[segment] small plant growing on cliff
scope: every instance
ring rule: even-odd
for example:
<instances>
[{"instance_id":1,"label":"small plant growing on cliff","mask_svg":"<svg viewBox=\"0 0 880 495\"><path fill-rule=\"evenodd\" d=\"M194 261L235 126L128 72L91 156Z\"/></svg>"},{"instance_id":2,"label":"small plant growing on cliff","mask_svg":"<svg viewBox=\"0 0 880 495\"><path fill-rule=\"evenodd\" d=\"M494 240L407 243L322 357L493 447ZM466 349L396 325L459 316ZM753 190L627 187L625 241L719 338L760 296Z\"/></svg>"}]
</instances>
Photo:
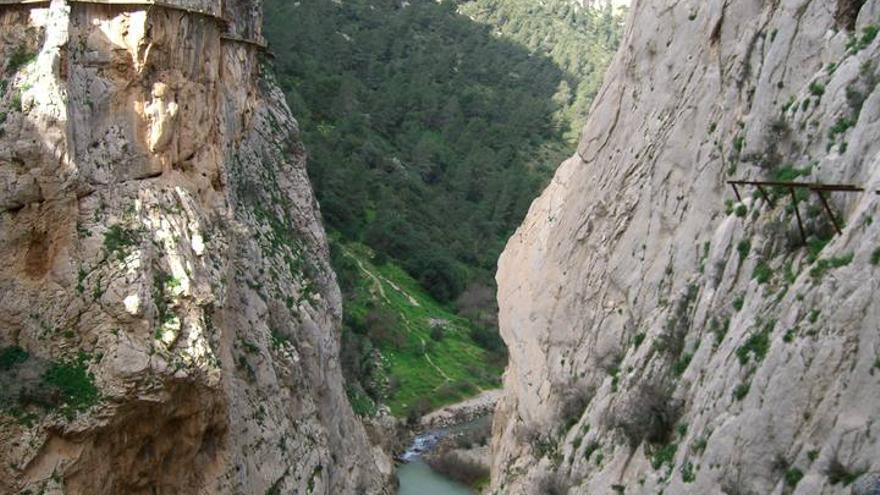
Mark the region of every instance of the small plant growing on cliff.
<instances>
[{"instance_id":1,"label":"small plant growing on cliff","mask_svg":"<svg viewBox=\"0 0 880 495\"><path fill-rule=\"evenodd\" d=\"M732 304L733 308L737 311L739 311L743 308L744 302L744 294L740 294L733 300Z\"/></svg>"},{"instance_id":2,"label":"small plant growing on cliff","mask_svg":"<svg viewBox=\"0 0 880 495\"><path fill-rule=\"evenodd\" d=\"M740 401L746 397L750 389L750 383L744 383L739 385L735 388L733 392L733 396L735 400Z\"/></svg>"},{"instance_id":3,"label":"small plant growing on cliff","mask_svg":"<svg viewBox=\"0 0 880 495\"><path fill-rule=\"evenodd\" d=\"M740 262L746 259L750 251L751 247L750 241L746 239L741 241L737 244L737 253L738 251Z\"/></svg>"},{"instance_id":4,"label":"small plant growing on cliff","mask_svg":"<svg viewBox=\"0 0 880 495\"><path fill-rule=\"evenodd\" d=\"M835 453L830 461L826 470L826 475L832 485L843 484L843 486L847 486L851 484L860 476L864 473L864 470L856 469L854 470L847 467L839 458L838 453Z\"/></svg>"},{"instance_id":5,"label":"small plant growing on cliff","mask_svg":"<svg viewBox=\"0 0 880 495\"><path fill-rule=\"evenodd\" d=\"M633 346L634 348L638 348L643 342L645 338L645 333L639 333L634 336L633 341Z\"/></svg>"},{"instance_id":6,"label":"small plant growing on cliff","mask_svg":"<svg viewBox=\"0 0 880 495\"><path fill-rule=\"evenodd\" d=\"M121 261L126 255L129 247L136 245L139 242L136 231L125 228L117 224L110 227L105 234L103 245L108 255L114 255Z\"/></svg>"},{"instance_id":7,"label":"small plant growing on cliff","mask_svg":"<svg viewBox=\"0 0 880 495\"><path fill-rule=\"evenodd\" d=\"M851 253L839 257L825 258L818 260L811 269L809 273L814 282L819 282L828 270L845 266L850 264L855 256Z\"/></svg>"},{"instance_id":8,"label":"small plant growing on cliff","mask_svg":"<svg viewBox=\"0 0 880 495\"><path fill-rule=\"evenodd\" d=\"M852 119L845 117L839 117L833 126L829 130L828 136L831 141L835 140L837 135L845 133L847 130L855 125L855 123Z\"/></svg>"},{"instance_id":9,"label":"small plant growing on cliff","mask_svg":"<svg viewBox=\"0 0 880 495\"><path fill-rule=\"evenodd\" d=\"M20 113L24 110L22 101L21 94L17 92L12 96L11 103L11 107Z\"/></svg>"},{"instance_id":10,"label":"small plant growing on cliff","mask_svg":"<svg viewBox=\"0 0 880 495\"><path fill-rule=\"evenodd\" d=\"M23 67L35 60L37 53L29 51L25 46L18 46L9 58L6 65L6 73L9 75L13 75L19 71Z\"/></svg>"},{"instance_id":11,"label":"small plant growing on cliff","mask_svg":"<svg viewBox=\"0 0 880 495\"><path fill-rule=\"evenodd\" d=\"M23 349L17 346L9 346L0 348L0 371L7 371L16 365L25 362L29 358L29 354Z\"/></svg>"},{"instance_id":12,"label":"small plant growing on cliff","mask_svg":"<svg viewBox=\"0 0 880 495\"><path fill-rule=\"evenodd\" d=\"M756 266L753 272L752 278L756 280L760 284L765 284L771 280L772 276L772 271L766 261L761 260Z\"/></svg>"},{"instance_id":13,"label":"small plant growing on cliff","mask_svg":"<svg viewBox=\"0 0 880 495\"><path fill-rule=\"evenodd\" d=\"M651 463L653 468L656 470L661 468L666 464L672 465L674 462L674 458L677 452L678 444L676 443L669 443L658 450L653 454Z\"/></svg>"},{"instance_id":14,"label":"small plant growing on cliff","mask_svg":"<svg viewBox=\"0 0 880 495\"><path fill-rule=\"evenodd\" d=\"M775 321L771 321L766 325L764 329L750 336L743 345L737 349L736 354L741 364L744 365L748 363L751 357L754 357L757 362L761 362L768 352L770 347L770 343L769 336L775 325Z\"/></svg>"},{"instance_id":15,"label":"small plant growing on cliff","mask_svg":"<svg viewBox=\"0 0 880 495\"><path fill-rule=\"evenodd\" d=\"M584 459L589 460L593 453L600 448L600 444L595 441L591 441L586 445L584 453Z\"/></svg>"},{"instance_id":16,"label":"small plant growing on cliff","mask_svg":"<svg viewBox=\"0 0 880 495\"><path fill-rule=\"evenodd\" d=\"M730 318L726 317L723 322L719 322L718 318L713 317L710 322L710 331L715 335L715 340L712 347L717 348L723 340L729 328Z\"/></svg>"},{"instance_id":17,"label":"small plant growing on cliff","mask_svg":"<svg viewBox=\"0 0 880 495\"><path fill-rule=\"evenodd\" d=\"M94 382L94 377L87 369L88 354L80 353L76 358L53 362L43 376L43 380L46 385L57 390L63 403L61 411L69 420L77 413L87 409L99 401L99 392Z\"/></svg>"},{"instance_id":18,"label":"small plant growing on cliff","mask_svg":"<svg viewBox=\"0 0 880 495\"><path fill-rule=\"evenodd\" d=\"M738 154L741 152L745 144L745 137L743 136L738 136L734 138L733 143L733 150Z\"/></svg>"},{"instance_id":19,"label":"small plant growing on cliff","mask_svg":"<svg viewBox=\"0 0 880 495\"><path fill-rule=\"evenodd\" d=\"M795 487L800 481L804 475L802 471L796 467L787 469L784 476L786 485L790 487Z\"/></svg>"},{"instance_id":20,"label":"small plant growing on cliff","mask_svg":"<svg viewBox=\"0 0 880 495\"><path fill-rule=\"evenodd\" d=\"M739 204L734 208L734 212L736 216L740 218L744 218L747 214L748 212L748 208L743 204Z\"/></svg>"},{"instance_id":21,"label":"small plant growing on cliff","mask_svg":"<svg viewBox=\"0 0 880 495\"><path fill-rule=\"evenodd\" d=\"M554 473L548 473L539 481L538 486L539 493L549 495L564 495L569 493L570 488L566 482L559 476Z\"/></svg>"},{"instance_id":22,"label":"small plant growing on cliff","mask_svg":"<svg viewBox=\"0 0 880 495\"><path fill-rule=\"evenodd\" d=\"M678 376L682 375L688 367L692 359L693 355L692 353L684 353L677 362L676 361L673 367L673 373Z\"/></svg>"},{"instance_id":23,"label":"small plant growing on cliff","mask_svg":"<svg viewBox=\"0 0 880 495\"><path fill-rule=\"evenodd\" d=\"M812 95L820 98L824 94L825 90L825 86L817 81L813 81L809 86L809 91Z\"/></svg>"},{"instance_id":24,"label":"small plant growing on cliff","mask_svg":"<svg viewBox=\"0 0 880 495\"><path fill-rule=\"evenodd\" d=\"M630 446L634 448L646 441L655 446L665 445L674 439L676 425L681 415L681 403L672 398L672 389L668 386L656 384L642 384L631 393L627 395L627 401L617 406L613 412L615 427L620 429L628 441Z\"/></svg>"},{"instance_id":25,"label":"small plant growing on cliff","mask_svg":"<svg viewBox=\"0 0 880 495\"><path fill-rule=\"evenodd\" d=\"M880 248L876 248L872 253L870 259L870 263L875 266L880 265Z\"/></svg>"},{"instance_id":26,"label":"small plant growing on cliff","mask_svg":"<svg viewBox=\"0 0 880 495\"><path fill-rule=\"evenodd\" d=\"M852 54L862 50L870 45L877 36L880 29L877 25L871 24L863 27L861 36L857 35L851 38L847 44L847 48Z\"/></svg>"},{"instance_id":27,"label":"small plant growing on cliff","mask_svg":"<svg viewBox=\"0 0 880 495\"><path fill-rule=\"evenodd\" d=\"M696 473L694 467L692 463L688 461L684 463L684 464L681 468L682 481L685 483L693 483L696 479Z\"/></svg>"}]
</instances>

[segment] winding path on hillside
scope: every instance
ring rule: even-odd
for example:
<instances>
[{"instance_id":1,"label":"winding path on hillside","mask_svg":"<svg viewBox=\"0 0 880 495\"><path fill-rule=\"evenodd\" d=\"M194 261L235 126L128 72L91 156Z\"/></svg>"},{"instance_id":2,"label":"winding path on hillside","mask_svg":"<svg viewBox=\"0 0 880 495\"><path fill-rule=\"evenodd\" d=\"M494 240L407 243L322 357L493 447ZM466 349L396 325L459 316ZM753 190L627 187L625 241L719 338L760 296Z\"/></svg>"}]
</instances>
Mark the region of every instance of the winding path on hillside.
<instances>
[{"instance_id":1,"label":"winding path on hillside","mask_svg":"<svg viewBox=\"0 0 880 495\"><path fill-rule=\"evenodd\" d=\"M391 302L386 294L382 282L384 281L401 294L414 306L420 307L418 301L391 281L384 277L378 276L367 269L359 258L351 254L347 249L343 248L344 254L355 260L359 269L371 279L379 294L384 301L391 306ZM453 381L431 358L427 352L427 345L425 340L420 336L416 336L420 341L422 348L424 357L430 366L434 368L448 383ZM413 333L410 327L411 323L405 314L400 314L404 321L404 325L409 332Z\"/></svg>"}]
</instances>

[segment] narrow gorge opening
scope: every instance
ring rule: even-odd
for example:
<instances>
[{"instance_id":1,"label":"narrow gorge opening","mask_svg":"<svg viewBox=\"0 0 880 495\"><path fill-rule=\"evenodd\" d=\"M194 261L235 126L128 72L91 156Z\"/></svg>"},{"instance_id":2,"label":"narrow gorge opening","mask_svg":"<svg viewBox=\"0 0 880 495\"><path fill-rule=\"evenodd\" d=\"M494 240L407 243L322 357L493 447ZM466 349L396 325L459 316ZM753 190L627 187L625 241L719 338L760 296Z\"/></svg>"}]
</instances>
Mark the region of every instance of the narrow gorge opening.
<instances>
[{"instance_id":1,"label":"narrow gorge opening","mask_svg":"<svg viewBox=\"0 0 880 495\"><path fill-rule=\"evenodd\" d=\"M880 495L880 444L876 439L880 378L880 221L880 0L801 0L758 2L715 0L580 0L170 0L0 1L0 457L0 492L21 495L209 494L420 495L669 494Z\"/></svg>"},{"instance_id":2,"label":"narrow gorge opening","mask_svg":"<svg viewBox=\"0 0 880 495\"><path fill-rule=\"evenodd\" d=\"M371 1L327 2L312 0L294 2L266 1L266 35L276 54L274 64L277 78L300 125L309 156L309 170L330 236L331 257L343 294L343 328L341 356L348 395L357 413L370 422L390 413L418 432L428 427L422 418L432 411L476 396L478 401L494 401L506 360L506 349L498 334L495 276L498 254L560 162L572 154L590 105L619 41L625 10L604 2L582 6L563 0L537 4L528 1L414 2ZM488 478L485 438L478 467L448 437L436 448L446 454L429 459L436 469L458 472L470 485ZM475 419L474 412L466 409L459 421ZM424 435L446 435L445 425ZM289 29L290 18L300 19L297 29ZM492 410L485 404L478 409L482 415Z\"/></svg>"}]
</instances>

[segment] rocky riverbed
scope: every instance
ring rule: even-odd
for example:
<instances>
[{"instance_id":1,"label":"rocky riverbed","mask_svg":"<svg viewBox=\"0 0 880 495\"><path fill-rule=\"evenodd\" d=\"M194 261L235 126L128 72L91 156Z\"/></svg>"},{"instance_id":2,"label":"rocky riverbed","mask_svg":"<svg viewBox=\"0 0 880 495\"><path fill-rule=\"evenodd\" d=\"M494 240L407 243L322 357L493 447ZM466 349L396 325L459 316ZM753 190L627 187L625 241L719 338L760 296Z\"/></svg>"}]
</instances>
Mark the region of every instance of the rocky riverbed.
<instances>
[{"instance_id":1,"label":"rocky riverbed","mask_svg":"<svg viewBox=\"0 0 880 495\"><path fill-rule=\"evenodd\" d=\"M492 412L501 392L492 390L471 399L442 408L421 418L416 428L417 432L410 445L399 457L401 463L398 468L399 494L417 493L421 495L432 494L461 494L478 492L488 480L490 460L489 438L491 434Z\"/></svg>"},{"instance_id":2,"label":"rocky riverbed","mask_svg":"<svg viewBox=\"0 0 880 495\"><path fill-rule=\"evenodd\" d=\"M482 417L491 416L503 392L499 389L485 391L470 399L447 406L423 416L419 422L419 430L423 431L463 424Z\"/></svg>"}]
</instances>

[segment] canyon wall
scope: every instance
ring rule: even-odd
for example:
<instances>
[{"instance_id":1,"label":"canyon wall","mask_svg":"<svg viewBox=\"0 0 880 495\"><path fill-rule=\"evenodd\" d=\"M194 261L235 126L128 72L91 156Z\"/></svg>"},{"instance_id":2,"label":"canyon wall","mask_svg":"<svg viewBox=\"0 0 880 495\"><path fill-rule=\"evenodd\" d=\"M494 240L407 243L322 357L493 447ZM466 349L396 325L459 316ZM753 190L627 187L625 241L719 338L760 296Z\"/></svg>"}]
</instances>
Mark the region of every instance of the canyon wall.
<instances>
[{"instance_id":1,"label":"canyon wall","mask_svg":"<svg viewBox=\"0 0 880 495\"><path fill-rule=\"evenodd\" d=\"M73 3L56 0L46 3L0 5L0 76L0 410L0 493L261 493L385 493L392 466L388 457L372 447L346 399L338 361L340 299L317 206L305 170L305 154L293 119L269 71L261 31L261 5L254 0L208 1Z\"/></svg>"},{"instance_id":2,"label":"canyon wall","mask_svg":"<svg viewBox=\"0 0 880 495\"><path fill-rule=\"evenodd\" d=\"M577 154L563 164L506 247L497 272L501 332L511 355L494 424L492 492L499 494L565 493L766 494L879 493L880 451L880 265L880 90L880 3L876 0L637 0L632 3L625 38L592 109ZM736 179L854 185L865 191L824 192L831 216L817 191L803 188L739 186L740 199L726 181Z\"/></svg>"}]
</instances>

